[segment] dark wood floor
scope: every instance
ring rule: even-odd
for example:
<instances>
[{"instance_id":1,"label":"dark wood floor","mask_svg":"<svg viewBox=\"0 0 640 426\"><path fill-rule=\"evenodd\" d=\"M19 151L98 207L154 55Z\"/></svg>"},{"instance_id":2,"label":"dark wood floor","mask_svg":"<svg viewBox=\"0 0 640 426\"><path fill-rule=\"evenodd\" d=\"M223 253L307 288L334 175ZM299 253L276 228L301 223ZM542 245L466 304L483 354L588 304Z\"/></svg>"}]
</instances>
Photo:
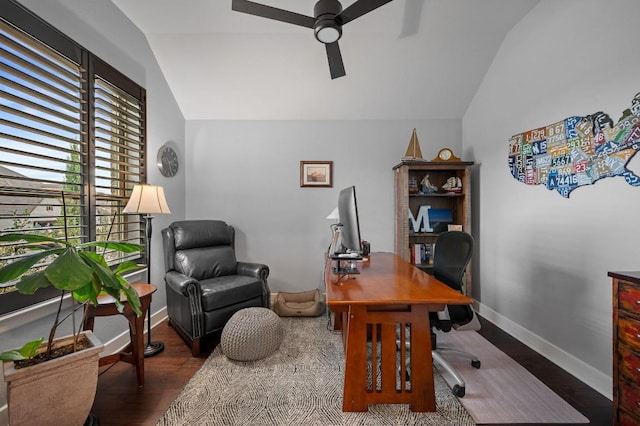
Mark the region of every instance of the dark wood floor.
<instances>
[{"instance_id":1,"label":"dark wood floor","mask_svg":"<svg viewBox=\"0 0 640 426\"><path fill-rule=\"evenodd\" d=\"M152 330L152 340L162 341L165 345L165 350L156 356L145 359L145 385L141 390L137 387L135 369L132 365L121 362L101 368L96 397L92 411L98 418L101 426L120 425L155 425L171 403L193 375L200 367L217 342L211 342L204 347L201 355L195 358L191 356L189 348L167 323L164 322ZM612 402L487 321L482 320L483 327L480 334L531 372L564 399L589 419L591 425L602 426L611 424Z\"/></svg>"}]
</instances>

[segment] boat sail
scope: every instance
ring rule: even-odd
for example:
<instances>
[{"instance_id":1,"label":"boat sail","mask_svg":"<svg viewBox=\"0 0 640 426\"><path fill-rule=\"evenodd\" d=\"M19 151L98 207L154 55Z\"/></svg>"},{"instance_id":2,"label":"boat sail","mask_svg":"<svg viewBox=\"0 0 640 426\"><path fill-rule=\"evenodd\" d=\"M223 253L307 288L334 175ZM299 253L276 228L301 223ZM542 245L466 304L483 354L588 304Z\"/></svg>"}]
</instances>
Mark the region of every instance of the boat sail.
<instances>
[{"instance_id":1,"label":"boat sail","mask_svg":"<svg viewBox=\"0 0 640 426\"><path fill-rule=\"evenodd\" d=\"M404 157L401 159L406 160L423 160L423 159L418 139L416 129L414 128L410 142Z\"/></svg>"}]
</instances>

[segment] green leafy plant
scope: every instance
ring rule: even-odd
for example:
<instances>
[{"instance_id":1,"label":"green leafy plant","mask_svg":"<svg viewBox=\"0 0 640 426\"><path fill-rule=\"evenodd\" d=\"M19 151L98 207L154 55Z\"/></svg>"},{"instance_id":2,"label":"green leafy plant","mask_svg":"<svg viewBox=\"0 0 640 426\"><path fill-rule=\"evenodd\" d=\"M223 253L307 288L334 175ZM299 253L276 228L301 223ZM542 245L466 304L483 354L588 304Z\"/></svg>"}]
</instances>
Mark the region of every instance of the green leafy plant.
<instances>
[{"instance_id":1,"label":"green leafy plant","mask_svg":"<svg viewBox=\"0 0 640 426\"><path fill-rule=\"evenodd\" d=\"M108 294L114 298L118 309L121 313L125 306L120 300L122 294L126 295L126 300L137 315L141 315L140 302L137 292L122 276L122 274L140 267L134 261L121 262L115 269L111 269L102 254L87 249L102 248L103 254L107 249L125 253L131 253L141 250L141 245L123 242L103 241L82 243L75 245L67 241L40 235L10 233L0 236L0 243L5 242L13 243L25 242L24 247L33 252L0 268L0 284L17 280L16 289L23 294L31 295L41 288L54 287L60 291L60 295L57 314L49 335L45 358L49 359L57 327L67 318L87 303L98 304L97 297L101 294ZM0 360L16 360L32 358L45 338L26 343L21 349L0 353ZM66 293L71 293L74 304L72 312L61 318L63 300ZM50 257L55 259L42 269L33 271L32 267ZM75 344L81 330L74 328Z\"/></svg>"}]
</instances>

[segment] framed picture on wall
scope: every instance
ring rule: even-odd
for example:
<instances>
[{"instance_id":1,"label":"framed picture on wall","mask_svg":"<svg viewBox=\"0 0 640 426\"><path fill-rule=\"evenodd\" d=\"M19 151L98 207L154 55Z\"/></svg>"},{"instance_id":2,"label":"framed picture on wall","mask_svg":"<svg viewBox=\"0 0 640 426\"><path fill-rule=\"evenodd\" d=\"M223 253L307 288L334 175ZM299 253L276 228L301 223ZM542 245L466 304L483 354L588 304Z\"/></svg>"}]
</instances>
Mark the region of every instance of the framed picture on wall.
<instances>
[{"instance_id":1,"label":"framed picture on wall","mask_svg":"<svg viewBox=\"0 0 640 426\"><path fill-rule=\"evenodd\" d=\"M333 161L300 161L300 187L332 187L333 183Z\"/></svg>"}]
</instances>

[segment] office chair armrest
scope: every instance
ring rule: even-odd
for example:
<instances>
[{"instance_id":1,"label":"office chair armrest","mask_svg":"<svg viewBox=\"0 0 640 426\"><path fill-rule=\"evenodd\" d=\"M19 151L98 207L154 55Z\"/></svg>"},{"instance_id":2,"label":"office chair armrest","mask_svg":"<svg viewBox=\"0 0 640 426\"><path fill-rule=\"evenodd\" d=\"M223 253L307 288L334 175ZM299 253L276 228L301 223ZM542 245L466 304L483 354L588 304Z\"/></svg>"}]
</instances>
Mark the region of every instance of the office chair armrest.
<instances>
[{"instance_id":1,"label":"office chair armrest","mask_svg":"<svg viewBox=\"0 0 640 426\"><path fill-rule=\"evenodd\" d=\"M451 320L449 310L447 306L445 306L445 309L441 311L438 311L437 314L438 320L443 321L449 321Z\"/></svg>"},{"instance_id":2,"label":"office chair armrest","mask_svg":"<svg viewBox=\"0 0 640 426\"><path fill-rule=\"evenodd\" d=\"M180 273L176 271L169 271L165 276L165 283L175 291L187 297L188 297L188 286L193 285L199 288L199 281Z\"/></svg>"},{"instance_id":3,"label":"office chair armrest","mask_svg":"<svg viewBox=\"0 0 640 426\"><path fill-rule=\"evenodd\" d=\"M257 263L245 262L237 262L237 274L251 276L262 279L263 281L266 280L269 274L269 269L267 265Z\"/></svg>"},{"instance_id":4,"label":"office chair armrest","mask_svg":"<svg viewBox=\"0 0 640 426\"><path fill-rule=\"evenodd\" d=\"M434 325L436 329L446 332L450 331L452 327L452 323L448 308L446 305L444 310L436 312L436 316L437 318L433 325Z\"/></svg>"}]
</instances>

